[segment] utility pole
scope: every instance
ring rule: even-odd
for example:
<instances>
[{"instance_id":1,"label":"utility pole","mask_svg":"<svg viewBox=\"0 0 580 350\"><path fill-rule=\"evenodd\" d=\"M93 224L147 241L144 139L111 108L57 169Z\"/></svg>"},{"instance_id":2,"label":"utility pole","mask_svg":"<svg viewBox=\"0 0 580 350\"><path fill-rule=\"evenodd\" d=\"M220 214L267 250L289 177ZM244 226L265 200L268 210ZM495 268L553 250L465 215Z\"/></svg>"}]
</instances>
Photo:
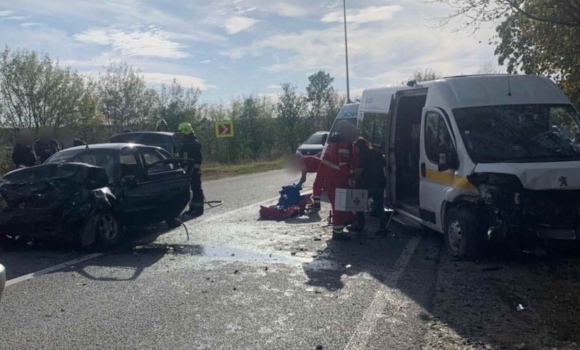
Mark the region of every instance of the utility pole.
<instances>
[{"instance_id":1,"label":"utility pole","mask_svg":"<svg viewBox=\"0 0 580 350\"><path fill-rule=\"evenodd\" d=\"M347 103L351 103L350 97L349 84L349 70L348 53L348 49L347 30L347 26L346 5L346 0L343 0L344 18L344 22L345 42L345 46L346 68L346 87L347 99Z\"/></svg>"}]
</instances>

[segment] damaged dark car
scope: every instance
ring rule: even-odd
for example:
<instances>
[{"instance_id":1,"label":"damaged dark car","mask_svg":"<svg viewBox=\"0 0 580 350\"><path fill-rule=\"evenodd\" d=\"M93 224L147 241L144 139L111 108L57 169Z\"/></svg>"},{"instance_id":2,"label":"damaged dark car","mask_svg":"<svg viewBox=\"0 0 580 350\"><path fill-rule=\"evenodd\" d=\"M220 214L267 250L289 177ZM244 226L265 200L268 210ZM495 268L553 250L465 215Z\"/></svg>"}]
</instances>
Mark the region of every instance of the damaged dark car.
<instances>
[{"instance_id":1,"label":"damaged dark car","mask_svg":"<svg viewBox=\"0 0 580 350\"><path fill-rule=\"evenodd\" d=\"M43 165L16 170L5 175L0 182L0 231L3 239L49 239L53 238L78 242L84 247L95 243L102 247L113 247L122 240L125 227L135 225L147 225L165 221L171 228L180 224L178 217L187 210L191 195L189 178L193 168L190 160L174 159L165 151L157 147L129 144L102 144L71 148L57 153L47 160Z\"/></svg>"}]
</instances>

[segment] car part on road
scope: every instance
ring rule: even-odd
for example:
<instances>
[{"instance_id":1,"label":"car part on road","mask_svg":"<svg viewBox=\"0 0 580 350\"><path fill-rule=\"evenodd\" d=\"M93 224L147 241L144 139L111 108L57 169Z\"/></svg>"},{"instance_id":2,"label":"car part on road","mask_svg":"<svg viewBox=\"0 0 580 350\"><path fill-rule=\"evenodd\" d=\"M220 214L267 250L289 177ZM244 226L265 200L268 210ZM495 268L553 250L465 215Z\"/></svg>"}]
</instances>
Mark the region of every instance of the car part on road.
<instances>
[{"instance_id":1,"label":"car part on road","mask_svg":"<svg viewBox=\"0 0 580 350\"><path fill-rule=\"evenodd\" d=\"M206 204L211 208L219 207L219 206L223 205L223 201L221 200L215 200L211 201L205 201L205 205Z\"/></svg>"}]
</instances>

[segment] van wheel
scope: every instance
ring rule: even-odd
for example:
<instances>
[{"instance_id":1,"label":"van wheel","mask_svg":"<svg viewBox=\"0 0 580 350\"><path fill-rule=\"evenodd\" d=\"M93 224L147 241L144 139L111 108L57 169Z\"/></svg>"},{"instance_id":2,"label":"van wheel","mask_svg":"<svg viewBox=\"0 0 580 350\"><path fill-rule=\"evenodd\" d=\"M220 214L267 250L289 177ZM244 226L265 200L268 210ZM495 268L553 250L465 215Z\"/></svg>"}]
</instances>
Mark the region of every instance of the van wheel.
<instances>
[{"instance_id":1,"label":"van wheel","mask_svg":"<svg viewBox=\"0 0 580 350\"><path fill-rule=\"evenodd\" d=\"M445 218L445 231L444 233L447 250L451 256L461 259L475 259L480 258L485 250L487 243L485 231L479 223L474 212L465 208L453 208L447 214Z\"/></svg>"}]
</instances>

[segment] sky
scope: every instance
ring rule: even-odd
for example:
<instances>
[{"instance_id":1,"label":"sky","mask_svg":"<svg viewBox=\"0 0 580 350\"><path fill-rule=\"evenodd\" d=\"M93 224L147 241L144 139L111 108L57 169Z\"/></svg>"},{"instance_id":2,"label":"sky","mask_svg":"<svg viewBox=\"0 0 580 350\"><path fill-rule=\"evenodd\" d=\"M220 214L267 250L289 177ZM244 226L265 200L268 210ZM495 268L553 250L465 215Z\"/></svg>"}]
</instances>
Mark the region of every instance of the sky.
<instances>
[{"instance_id":1,"label":"sky","mask_svg":"<svg viewBox=\"0 0 580 350\"><path fill-rule=\"evenodd\" d=\"M346 84L342 0L156 0L0 0L0 43L12 49L20 48L41 51L84 74L95 75L112 62L124 61L140 69L147 82L153 87L176 80L184 86L202 89L202 100L209 102L227 101L233 96L256 94L275 97L279 92L281 83L290 83L302 90L307 86L309 75L319 70L328 71L335 79L335 89L345 92ZM446 16L450 10L447 6L430 4L416 0L347 0L347 13L351 94L356 97L366 88L399 84L409 78L415 69L432 68L444 75L474 74L484 63L497 61L488 42L495 33L492 25L485 26L475 33L455 30L461 23L455 22L440 28L435 19Z\"/></svg>"}]
</instances>

